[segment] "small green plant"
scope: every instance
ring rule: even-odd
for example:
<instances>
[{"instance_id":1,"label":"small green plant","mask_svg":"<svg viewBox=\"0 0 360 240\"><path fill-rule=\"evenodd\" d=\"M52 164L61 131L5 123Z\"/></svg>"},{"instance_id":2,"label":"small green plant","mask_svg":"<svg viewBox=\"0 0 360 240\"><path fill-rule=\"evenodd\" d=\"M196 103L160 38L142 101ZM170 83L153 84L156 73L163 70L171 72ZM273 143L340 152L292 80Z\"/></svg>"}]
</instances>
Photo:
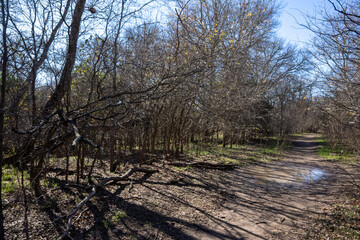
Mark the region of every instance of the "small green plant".
<instances>
[{"instance_id":1,"label":"small green plant","mask_svg":"<svg viewBox=\"0 0 360 240\"><path fill-rule=\"evenodd\" d=\"M16 168L11 166L4 165L2 171L3 169L2 185L2 189L4 193L10 193L14 192L18 189L21 188L21 174L23 173ZM27 185L29 184L29 175L27 171L23 171L24 177L24 184Z\"/></svg>"},{"instance_id":2,"label":"small green plant","mask_svg":"<svg viewBox=\"0 0 360 240\"><path fill-rule=\"evenodd\" d=\"M10 193L11 193L15 192L18 187L18 184L14 181L10 181L12 182L3 182L2 187L3 192Z\"/></svg>"},{"instance_id":3,"label":"small green plant","mask_svg":"<svg viewBox=\"0 0 360 240\"><path fill-rule=\"evenodd\" d=\"M125 212L121 210L119 210L119 212L118 210L112 218L112 222L117 222L121 219L128 217L126 213L127 212Z\"/></svg>"},{"instance_id":4,"label":"small green plant","mask_svg":"<svg viewBox=\"0 0 360 240\"><path fill-rule=\"evenodd\" d=\"M235 164L239 162L231 158L223 156L220 156L220 161L225 163L226 164Z\"/></svg>"},{"instance_id":5,"label":"small green plant","mask_svg":"<svg viewBox=\"0 0 360 240\"><path fill-rule=\"evenodd\" d=\"M189 165L188 165L184 167L180 167L176 166L174 167L176 170L185 171L192 169L193 167Z\"/></svg>"},{"instance_id":6,"label":"small green plant","mask_svg":"<svg viewBox=\"0 0 360 240\"><path fill-rule=\"evenodd\" d=\"M153 228L153 226L152 222L146 222L144 226L146 227L144 228L151 229Z\"/></svg>"},{"instance_id":7,"label":"small green plant","mask_svg":"<svg viewBox=\"0 0 360 240\"><path fill-rule=\"evenodd\" d=\"M91 184L92 182L92 178L88 176L85 178L85 180L86 182Z\"/></svg>"},{"instance_id":8,"label":"small green plant","mask_svg":"<svg viewBox=\"0 0 360 240\"><path fill-rule=\"evenodd\" d=\"M53 208L54 206L52 202L50 201L48 201L39 206L39 209L42 211L48 210Z\"/></svg>"},{"instance_id":9,"label":"small green plant","mask_svg":"<svg viewBox=\"0 0 360 240\"><path fill-rule=\"evenodd\" d=\"M260 162L267 163L271 162L272 160L272 158L262 158L261 157Z\"/></svg>"},{"instance_id":10,"label":"small green plant","mask_svg":"<svg viewBox=\"0 0 360 240\"><path fill-rule=\"evenodd\" d=\"M107 229L109 229L110 223L105 219L103 219L102 222L103 226Z\"/></svg>"},{"instance_id":11,"label":"small green plant","mask_svg":"<svg viewBox=\"0 0 360 240\"><path fill-rule=\"evenodd\" d=\"M89 237L93 237L94 235L94 230L92 230L87 234Z\"/></svg>"},{"instance_id":12,"label":"small green plant","mask_svg":"<svg viewBox=\"0 0 360 240\"><path fill-rule=\"evenodd\" d=\"M263 150L263 154L276 154L277 150L278 150L276 146L270 146L268 147Z\"/></svg>"},{"instance_id":13,"label":"small green plant","mask_svg":"<svg viewBox=\"0 0 360 240\"><path fill-rule=\"evenodd\" d=\"M61 159L53 157L51 157L48 159L49 163L56 163L60 161Z\"/></svg>"},{"instance_id":14,"label":"small green plant","mask_svg":"<svg viewBox=\"0 0 360 240\"><path fill-rule=\"evenodd\" d=\"M118 164L120 165L118 166L122 167L126 167L127 163L126 162L122 162Z\"/></svg>"},{"instance_id":15,"label":"small green plant","mask_svg":"<svg viewBox=\"0 0 360 240\"><path fill-rule=\"evenodd\" d=\"M7 175L3 176L2 180L5 181L12 181L13 180L13 176L11 175Z\"/></svg>"}]
</instances>

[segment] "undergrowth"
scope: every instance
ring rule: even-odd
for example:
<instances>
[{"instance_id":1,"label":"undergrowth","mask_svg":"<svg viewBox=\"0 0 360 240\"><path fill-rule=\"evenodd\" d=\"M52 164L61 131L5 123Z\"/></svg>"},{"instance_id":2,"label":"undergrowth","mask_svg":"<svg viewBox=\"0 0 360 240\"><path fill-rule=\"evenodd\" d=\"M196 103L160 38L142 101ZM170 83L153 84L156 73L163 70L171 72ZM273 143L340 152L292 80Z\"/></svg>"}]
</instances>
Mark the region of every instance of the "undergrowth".
<instances>
[{"instance_id":1,"label":"undergrowth","mask_svg":"<svg viewBox=\"0 0 360 240\"><path fill-rule=\"evenodd\" d=\"M5 165L2 169L3 173L2 180L1 185L2 183L2 191L5 193L11 193L21 188L21 171L14 167ZM24 176L24 184L25 186L29 184L29 173L26 171L23 172Z\"/></svg>"},{"instance_id":2,"label":"undergrowth","mask_svg":"<svg viewBox=\"0 0 360 240\"><path fill-rule=\"evenodd\" d=\"M357 187L351 194L344 196L342 200L328 208L323 209L324 213L319 220L314 223L309 233L308 239L342 239L351 240L360 239L360 189ZM358 162L355 155L344 146L338 145L333 145L326 141L324 137L320 137L317 139L318 147L318 155L324 159L337 161L341 163L349 163Z\"/></svg>"},{"instance_id":3,"label":"undergrowth","mask_svg":"<svg viewBox=\"0 0 360 240\"><path fill-rule=\"evenodd\" d=\"M323 208L324 213L319 220L314 223L311 230L308 235L308 239L332 239L355 240L360 239L360 191L359 189L350 195L346 197L343 201L334 205L329 208Z\"/></svg>"},{"instance_id":4,"label":"undergrowth","mask_svg":"<svg viewBox=\"0 0 360 240\"><path fill-rule=\"evenodd\" d=\"M319 145L317 151L319 156L325 159L330 160L334 160L342 162L346 162L350 163L353 162L357 162L356 156L344 146L340 145L334 145L326 141L324 137L320 137L316 140Z\"/></svg>"},{"instance_id":5,"label":"undergrowth","mask_svg":"<svg viewBox=\"0 0 360 240\"><path fill-rule=\"evenodd\" d=\"M213 161L222 163L227 164L234 164L245 165L249 163L262 162L267 162L274 161L279 159L284 149L288 149L289 145L284 144L284 139L282 138L270 137L262 139L261 144L244 144L242 145L234 144L230 147L231 146L224 147L220 144L212 144L207 146L203 146L201 150L198 149L196 145L190 145L189 149L185 150L188 157L195 160L200 160Z\"/></svg>"}]
</instances>

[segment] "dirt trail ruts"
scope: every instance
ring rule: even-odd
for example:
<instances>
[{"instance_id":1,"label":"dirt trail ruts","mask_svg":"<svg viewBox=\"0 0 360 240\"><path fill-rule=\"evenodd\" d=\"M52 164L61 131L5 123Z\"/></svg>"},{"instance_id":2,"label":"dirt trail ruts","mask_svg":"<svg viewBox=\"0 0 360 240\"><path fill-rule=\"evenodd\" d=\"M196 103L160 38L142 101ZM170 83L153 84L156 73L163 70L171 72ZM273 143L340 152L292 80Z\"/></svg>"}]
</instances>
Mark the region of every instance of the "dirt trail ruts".
<instances>
[{"instance_id":1,"label":"dirt trail ruts","mask_svg":"<svg viewBox=\"0 0 360 240\"><path fill-rule=\"evenodd\" d=\"M337 163L319 158L316 152L317 145L316 141L317 135L311 134L293 138L293 149L287 153L282 161L261 166L252 166L227 173L225 182L222 186L228 199L220 210L210 213L215 218L211 218L205 226L189 234L197 239L302 239L306 236L306 230L311 226L311 221L315 219L332 203L350 186L353 178L357 178L360 176L349 176L342 166ZM269 180L259 181L248 172L255 172L260 168L262 172L266 167L279 169L283 167L290 168L313 169L322 170L320 178L314 181L297 182L285 184ZM351 167L347 165L347 171L352 171ZM280 173L279 178L284 176Z\"/></svg>"}]
</instances>

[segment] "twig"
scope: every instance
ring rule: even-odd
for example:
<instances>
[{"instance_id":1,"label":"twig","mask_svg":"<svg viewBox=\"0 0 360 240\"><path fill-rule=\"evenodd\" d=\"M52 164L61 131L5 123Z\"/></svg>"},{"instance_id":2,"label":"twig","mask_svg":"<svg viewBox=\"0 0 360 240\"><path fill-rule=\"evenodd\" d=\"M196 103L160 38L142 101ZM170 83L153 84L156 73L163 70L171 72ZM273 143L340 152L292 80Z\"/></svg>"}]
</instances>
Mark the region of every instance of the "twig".
<instances>
[{"instance_id":1,"label":"twig","mask_svg":"<svg viewBox=\"0 0 360 240\"><path fill-rule=\"evenodd\" d=\"M86 208L86 209L82 211L76 219L75 221L79 220L80 217L81 219L82 214L90 209L88 208Z\"/></svg>"},{"instance_id":2,"label":"twig","mask_svg":"<svg viewBox=\"0 0 360 240\"><path fill-rule=\"evenodd\" d=\"M211 169L228 170L232 170L239 166L236 164L217 164L206 162L193 162L189 163L185 162L170 162L167 164L179 167L189 167L204 168Z\"/></svg>"},{"instance_id":3,"label":"twig","mask_svg":"<svg viewBox=\"0 0 360 240\"><path fill-rule=\"evenodd\" d=\"M348 175L351 179L352 184L358 189L360 189L360 185L358 184L353 176L353 174L348 171L348 170L343 167L338 165L339 168L344 172L345 172L346 175L347 173L347 177Z\"/></svg>"},{"instance_id":4,"label":"twig","mask_svg":"<svg viewBox=\"0 0 360 240\"><path fill-rule=\"evenodd\" d=\"M96 194L97 190L97 189L101 188L106 184L111 181L119 181L124 180L131 176L132 174L136 172L153 173L158 172L158 170L156 170L141 168L134 167L126 172L126 173L119 177L111 177L103 179L102 181L93 186L91 193L86 197L69 213L67 218L68 218L66 230L64 232L60 237L59 240L63 239L68 236L69 238L68 234L72 225L72 221L74 216L82 207L84 205Z\"/></svg>"},{"instance_id":5,"label":"twig","mask_svg":"<svg viewBox=\"0 0 360 240\"><path fill-rule=\"evenodd\" d=\"M90 140L83 137L81 135L76 125L75 120L71 119L70 119L65 115L63 111L59 111L58 113L60 118L65 122L70 123L72 126L74 130L75 138L73 141L71 148L71 149L75 149L77 145L78 142L84 142L100 150L103 150L103 148Z\"/></svg>"},{"instance_id":6,"label":"twig","mask_svg":"<svg viewBox=\"0 0 360 240\"><path fill-rule=\"evenodd\" d=\"M133 187L133 181L130 181L130 184L128 192L130 193Z\"/></svg>"}]
</instances>

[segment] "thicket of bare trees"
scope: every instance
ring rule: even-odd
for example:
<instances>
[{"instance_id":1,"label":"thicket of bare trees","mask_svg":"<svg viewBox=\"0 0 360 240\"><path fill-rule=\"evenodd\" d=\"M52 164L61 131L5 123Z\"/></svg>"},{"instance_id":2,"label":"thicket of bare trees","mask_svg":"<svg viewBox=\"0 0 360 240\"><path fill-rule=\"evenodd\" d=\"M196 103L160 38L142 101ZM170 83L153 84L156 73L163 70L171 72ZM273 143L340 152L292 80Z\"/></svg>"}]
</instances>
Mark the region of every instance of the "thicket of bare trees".
<instances>
[{"instance_id":1,"label":"thicket of bare trees","mask_svg":"<svg viewBox=\"0 0 360 240\"><path fill-rule=\"evenodd\" d=\"M278 40L273 33L276 26L277 3L269 1L203 1L177 2L170 15L158 22L148 22L138 17L152 2L137 7L136 2L126 0L88 3L81 1L74 3L70 1L24 2L18 5L10 1L10 29L7 39L10 47L8 102L6 121L7 136L5 140L7 158L4 162L25 167L29 164L32 182L38 187L38 179L49 155L70 147L84 154L93 147L107 146L105 152L109 153L111 164L126 159L125 155L137 148L141 149L140 160L144 160L145 153L160 151L165 155L172 153L177 155L191 143L208 142L216 137L224 146L272 133L282 134L297 130L295 111L290 108L303 103L308 93L308 87L302 79L307 60L304 54Z\"/></svg>"},{"instance_id":2,"label":"thicket of bare trees","mask_svg":"<svg viewBox=\"0 0 360 240\"><path fill-rule=\"evenodd\" d=\"M317 104L321 110L321 124L329 139L335 144L345 145L356 152L360 149L360 92L359 69L359 51L360 21L360 8L357 1L348 1L344 2L335 0L337 1L329 1L331 7L319 17L312 22L311 28L316 35L314 42L315 50L315 56L318 63L318 68L319 78L323 80L321 86L324 91L324 96L318 99Z\"/></svg>"},{"instance_id":3,"label":"thicket of bare trees","mask_svg":"<svg viewBox=\"0 0 360 240\"><path fill-rule=\"evenodd\" d=\"M110 161L110 171L114 171L116 166L127 161L129 156L137 154L140 165L151 156L178 156L190 147L202 148L212 144L221 144L225 147L273 134L281 135L314 128L311 108L311 84L305 80L309 65L308 54L286 44L275 36L279 6L277 1L251 0L195 0L164 3L152 1L118 0L94 1L78 0L46 1L28 0L2 1L2 24L4 32L2 43L2 93L1 103L7 103L0 116L0 136L4 136L4 159L2 164L10 164L30 173L30 181L35 192L39 193L41 180L56 163L65 159L64 169L67 182L72 156L76 156L76 181L91 175L98 162ZM3 119L5 135L1 135L1 119ZM357 64L346 60L349 67ZM85 160L91 167L85 170ZM349 77L356 72L351 71L345 76ZM348 19L356 18L348 14Z\"/></svg>"}]
</instances>

